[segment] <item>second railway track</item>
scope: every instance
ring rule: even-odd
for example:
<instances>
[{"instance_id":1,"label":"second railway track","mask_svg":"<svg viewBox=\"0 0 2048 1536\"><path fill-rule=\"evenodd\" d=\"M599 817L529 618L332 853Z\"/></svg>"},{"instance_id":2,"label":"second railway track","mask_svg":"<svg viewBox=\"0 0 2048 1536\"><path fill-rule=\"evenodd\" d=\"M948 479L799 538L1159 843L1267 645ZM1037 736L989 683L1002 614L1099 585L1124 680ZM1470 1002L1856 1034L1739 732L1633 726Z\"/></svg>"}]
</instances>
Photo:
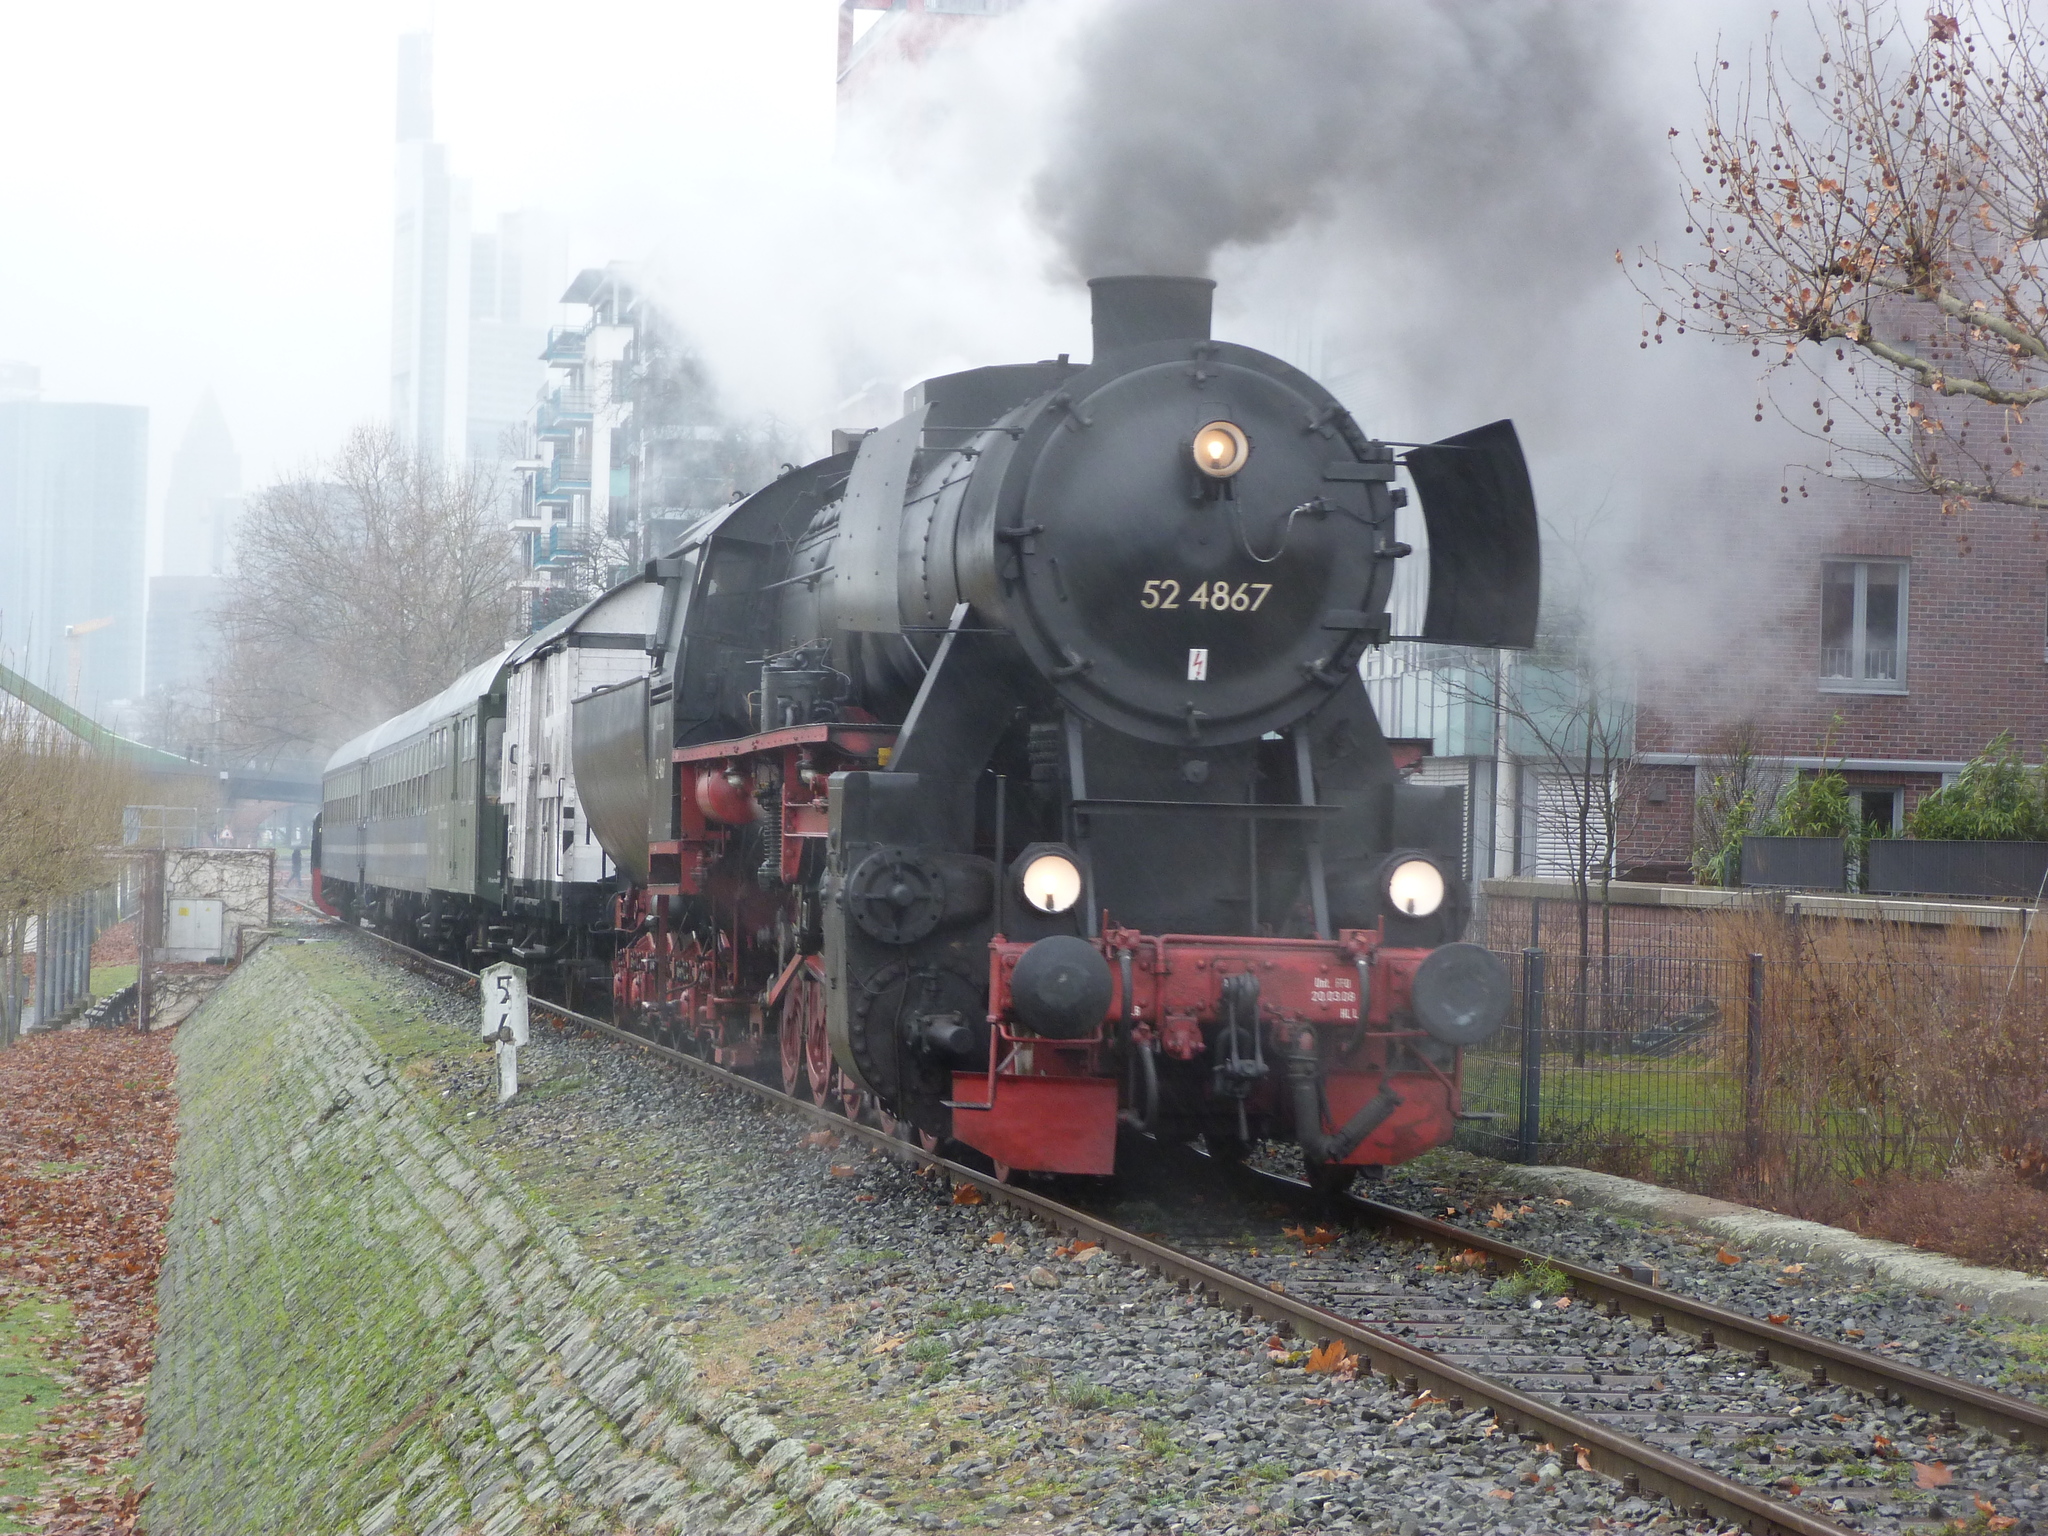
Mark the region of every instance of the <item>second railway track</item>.
<instances>
[{"instance_id":1,"label":"second railway track","mask_svg":"<svg viewBox=\"0 0 2048 1536\"><path fill-rule=\"evenodd\" d=\"M570 1027L599 1033L902 1157L930 1165L1065 1236L1087 1241L1272 1328L1283 1348L1339 1345L1356 1373L1378 1373L1414 1399L1417 1413L1488 1417L1486 1433L1531 1442L1671 1506L1679 1516L1766 1536L1900 1530L1974 1506L1979 1529L2015 1529L2018 1520L1994 1513L2014 1474L2040 1485L2048 1412L2039 1405L1685 1296L1555 1258L1381 1202L1351 1198L1340 1208L1345 1217L1395 1240L1385 1263L1325 1267L1274 1282L1189 1250L1170 1233L1143 1235L1105 1215L988 1174L614 1025L536 997L531 1006ZM1987 1440L2005 1476L1946 1478L1934 1503L1882 1514L1881 1493L1854 1509L1820 1511L1796 1501L1815 1468L1807 1430L1903 1465L1984 1461ZM1566 1295L1543 1297L1540 1311L1487 1304L1495 1280L1542 1266L1563 1278ZM447 982L473 986L476 974L364 930L401 965ZM1690 1455L1703 1428L1716 1452L1748 1439L1753 1456L1734 1478ZM1690 1397L1719 1399L1718 1410L1673 1409L1668 1381L1683 1374ZM1305 1202L1307 1187L1275 1176L1248 1174L1272 1192ZM1450 1264L1415 1263L1421 1250L1450 1255Z\"/></svg>"}]
</instances>

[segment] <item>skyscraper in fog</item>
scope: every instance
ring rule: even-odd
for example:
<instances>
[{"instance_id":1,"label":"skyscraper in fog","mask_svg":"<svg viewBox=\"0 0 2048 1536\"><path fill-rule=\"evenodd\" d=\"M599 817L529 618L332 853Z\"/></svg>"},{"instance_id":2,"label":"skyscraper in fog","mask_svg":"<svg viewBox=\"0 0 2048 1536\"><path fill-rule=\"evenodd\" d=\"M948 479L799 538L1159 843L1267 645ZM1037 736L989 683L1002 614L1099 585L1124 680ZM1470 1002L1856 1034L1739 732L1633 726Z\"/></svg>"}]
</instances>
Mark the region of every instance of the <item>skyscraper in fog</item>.
<instances>
[{"instance_id":1,"label":"skyscraper in fog","mask_svg":"<svg viewBox=\"0 0 2048 1536\"><path fill-rule=\"evenodd\" d=\"M562 221L542 211L525 210L501 216L495 233L476 234L471 241L467 439L469 456L480 461L524 457L523 433L548 367L540 358L567 279L568 242ZM508 453L512 438L520 443Z\"/></svg>"},{"instance_id":2,"label":"skyscraper in fog","mask_svg":"<svg viewBox=\"0 0 2048 1536\"><path fill-rule=\"evenodd\" d=\"M403 440L447 461L517 458L526 445L508 453L508 430L514 434L528 416L547 371L540 358L568 271L568 240L562 221L540 211L524 210L501 216L495 230L471 236L470 184L450 173L448 150L434 139L432 100L432 37L422 32L399 40L396 181L392 315L391 421Z\"/></svg>"},{"instance_id":3,"label":"skyscraper in fog","mask_svg":"<svg viewBox=\"0 0 2048 1536\"><path fill-rule=\"evenodd\" d=\"M169 692L200 703L214 674L220 652L216 613L225 598L235 522L240 512L240 460L219 405L209 389L201 399L172 462L164 504L162 572L149 582L145 692L154 697Z\"/></svg>"},{"instance_id":4,"label":"skyscraper in fog","mask_svg":"<svg viewBox=\"0 0 2048 1536\"><path fill-rule=\"evenodd\" d=\"M457 461L466 455L471 265L469 186L449 174L446 148L433 139L431 34L410 34L399 40L392 326L391 419L401 438L434 456Z\"/></svg>"},{"instance_id":5,"label":"skyscraper in fog","mask_svg":"<svg viewBox=\"0 0 2048 1536\"><path fill-rule=\"evenodd\" d=\"M147 410L137 406L50 402L34 397L32 371L10 364L0 396L0 614L0 659L59 696L72 696L88 710L136 697L142 682Z\"/></svg>"}]
</instances>

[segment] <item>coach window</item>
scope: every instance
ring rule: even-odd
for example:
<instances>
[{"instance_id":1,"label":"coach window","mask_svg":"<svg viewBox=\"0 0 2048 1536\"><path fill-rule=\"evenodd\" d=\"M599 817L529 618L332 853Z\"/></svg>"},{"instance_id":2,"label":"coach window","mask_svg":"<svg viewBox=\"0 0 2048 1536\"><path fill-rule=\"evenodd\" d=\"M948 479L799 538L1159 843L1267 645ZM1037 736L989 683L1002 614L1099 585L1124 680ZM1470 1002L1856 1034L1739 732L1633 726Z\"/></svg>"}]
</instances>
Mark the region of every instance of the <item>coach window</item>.
<instances>
[{"instance_id":1,"label":"coach window","mask_svg":"<svg viewBox=\"0 0 2048 1536\"><path fill-rule=\"evenodd\" d=\"M1908 567L1904 561L1828 560L1822 566L1820 689L1827 692L1906 693Z\"/></svg>"}]
</instances>

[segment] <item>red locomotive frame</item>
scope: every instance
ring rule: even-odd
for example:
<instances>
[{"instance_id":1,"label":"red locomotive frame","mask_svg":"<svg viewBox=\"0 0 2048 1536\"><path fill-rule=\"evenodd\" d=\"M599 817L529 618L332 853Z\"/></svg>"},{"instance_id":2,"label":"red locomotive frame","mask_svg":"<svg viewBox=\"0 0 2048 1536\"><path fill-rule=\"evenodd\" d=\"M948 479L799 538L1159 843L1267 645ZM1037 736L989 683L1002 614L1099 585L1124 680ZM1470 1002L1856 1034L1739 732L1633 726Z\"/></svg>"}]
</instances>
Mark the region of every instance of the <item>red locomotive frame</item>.
<instances>
[{"instance_id":1,"label":"red locomotive frame","mask_svg":"<svg viewBox=\"0 0 2048 1536\"><path fill-rule=\"evenodd\" d=\"M1461 1052L1435 1064L1408 1005L1411 980L1430 950L1386 947L1379 929L1341 931L1334 940L1146 933L1112 926L1106 913L1097 947L1118 979L1106 1019L1086 1038L1054 1040L1019 1029L1010 1004L1008 977L1029 945L996 935L989 944L988 1059L984 1066L952 1073L952 1135L1003 1166L1082 1175L1112 1172L1119 1121L1143 1125L1158 1106L1142 1095L1161 1058L1184 1069L1216 1051L1231 1020L1224 982L1235 975L1256 977L1256 1025L1231 1043L1261 1069L1237 1097L1263 1120L1287 1112L1281 1068L1288 1057L1314 1056L1325 1133L1343 1124L1387 1087L1400 1103L1336 1161L1350 1167L1397 1164L1449 1140L1460 1105ZM612 966L615 1009L651 1033L742 1071L779 1063L784 1087L859 1116L867 1098L834 1060L827 1037L822 957L792 939L807 926L806 857L829 833L828 785L832 772L885 765L896 727L862 722L802 726L674 750L671 791L679 839L650 844L651 884L616 898L616 924L624 935ZM770 818L774 886L729 865L734 837ZM711 942L671 927L671 908L682 897L709 898L716 919ZM1124 1070L1142 1056L1148 1071Z\"/></svg>"}]
</instances>

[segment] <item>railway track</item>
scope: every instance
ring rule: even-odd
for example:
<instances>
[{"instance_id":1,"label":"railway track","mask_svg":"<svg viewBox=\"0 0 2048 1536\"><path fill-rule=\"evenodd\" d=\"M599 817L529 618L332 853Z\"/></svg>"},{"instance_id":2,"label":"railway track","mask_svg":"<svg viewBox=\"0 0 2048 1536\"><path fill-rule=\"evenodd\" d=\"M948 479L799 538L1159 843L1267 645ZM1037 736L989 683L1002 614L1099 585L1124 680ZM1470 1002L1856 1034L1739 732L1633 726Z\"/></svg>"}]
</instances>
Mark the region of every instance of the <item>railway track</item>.
<instances>
[{"instance_id":1,"label":"railway track","mask_svg":"<svg viewBox=\"0 0 2048 1536\"><path fill-rule=\"evenodd\" d=\"M1370 1199L1347 1197L1338 1210L1404 1246L1403 1263L1271 1282L1199 1256L1029 1187L1007 1183L902 1138L536 996L530 1006L569 1027L601 1034L903 1158L929 1165L1064 1236L1093 1243L1251 1321L1262 1318L1284 1345L1341 1346L1357 1374L1379 1373L1425 1408L1491 1415L1493 1432L1541 1445L1620 1482L1626 1491L1668 1501L1678 1515L1764 1536L1824 1536L1856 1529L1707 1467L1675 1447L1708 1422L1726 1434L1796 1419L1818 1398L1847 1392L1877 1407L1918 1409L1949 1435L1981 1431L2021 1454L2048 1450L2048 1408L1617 1275L1609 1275ZM1492 1277L1545 1265L1564 1279L1569 1291L1520 1316L1479 1300ZM1681 1364L1727 1398L1727 1410L1668 1423L1655 1398ZM1454 1255L1473 1282L1465 1299L1407 1282L1415 1244ZM357 930L415 973L473 988L476 974L366 930ZM1311 1193L1301 1181L1246 1171L1269 1191L1306 1200ZM1661 1342L1663 1364L1646 1369L1627 1345L1643 1337ZM1975 1490L1956 1483L1941 1492L1967 1500Z\"/></svg>"}]
</instances>

